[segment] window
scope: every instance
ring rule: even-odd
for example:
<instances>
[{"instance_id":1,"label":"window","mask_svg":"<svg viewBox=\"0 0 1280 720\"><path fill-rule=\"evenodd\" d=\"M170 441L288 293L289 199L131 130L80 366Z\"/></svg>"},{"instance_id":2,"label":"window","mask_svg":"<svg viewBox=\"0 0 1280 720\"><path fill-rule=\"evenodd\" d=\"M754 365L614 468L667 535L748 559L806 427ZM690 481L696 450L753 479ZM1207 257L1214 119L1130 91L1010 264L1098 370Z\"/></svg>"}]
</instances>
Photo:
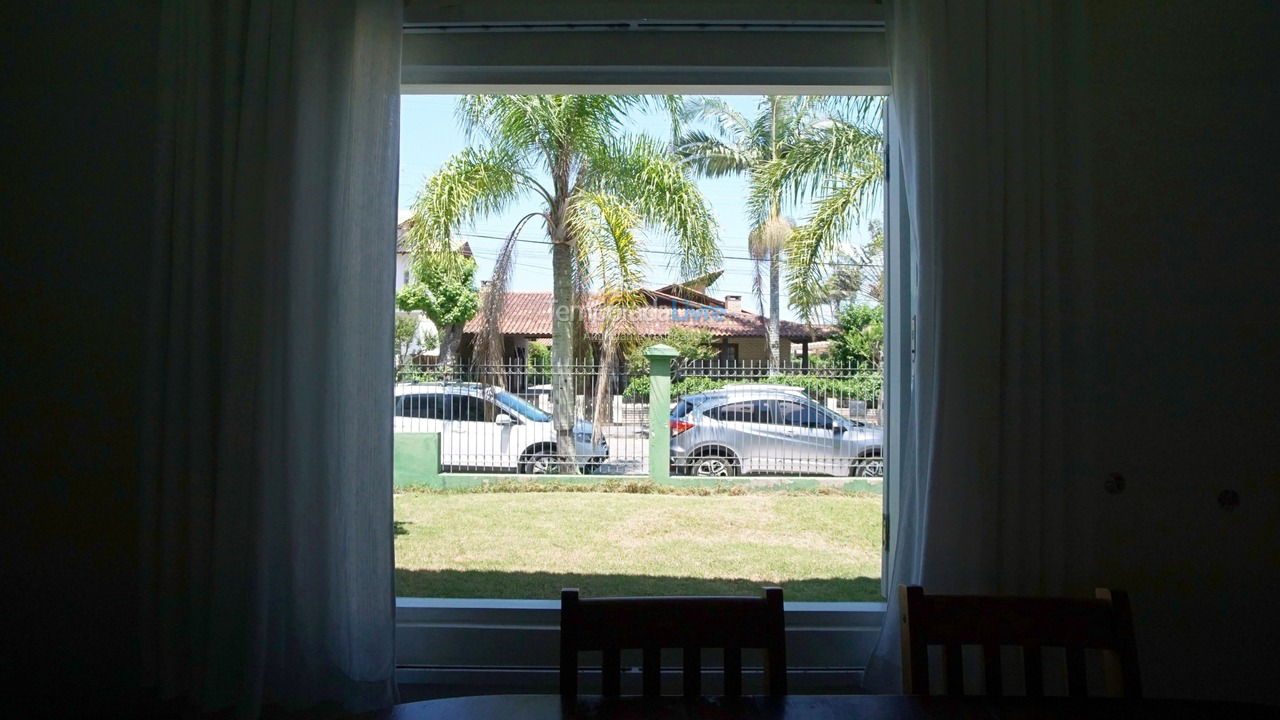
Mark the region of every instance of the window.
<instances>
[{"instance_id":1,"label":"window","mask_svg":"<svg viewBox=\"0 0 1280 720\"><path fill-rule=\"evenodd\" d=\"M807 404L783 400L785 401L777 401L771 421L777 424L822 429L831 429L837 422L833 415L819 408Z\"/></svg>"},{"instance_id":2,"label":"window","mask_svg":"<svg viewBox=\"0 0 1280 720\"><path fill-rule=\"evenodd\" d=\"M437 394L417 394L413 395L405 395L396 399L396 415L401 417L431 419L444 419L444 414L442 408L442 396Z\"/></svg>"},{"instance_id":3,"label":"window","mask_svg":"<svg viewBox=\"0 0 1280 720\"><path fill-rule=\"evenodd\" d=\"M500 392L496 394L495 399L504 406L513 410L520 415L535 422L550 422L551 416L525 400L517 396L507 392Z\"/></svg>"},{"instance_id":4,"label":"window","mask_svg":"<svg viewBox=\"0 0 1280 720\"><path fill-rule=\"evenodd\" d=\"M733 402L710 409L703 414L708 417L725 422L766 422L766 401L758 400Z\"/></svg>"},{"instance_id":5,"label":"window","mask_svg":"<svg viewBox=\"0 0 1280 720\"><path fill-rule=\"evenodd\" d=\"M482 24L521 19L475 4L422 3L406 8L406 24L412 28L405 41L402 77L407 93L512 92L573 92L584 87L635 92L668 92L697 84L699 94L732 93L821 94L825 93L884 94L888 88L880 5L854 4L848 8L804 0L785 4L741 4L718 26L714 18L700 30L691 25L667 32L645 30L646 22L629 23L637 32L559 30L504 31L498 43L478 30ZM403 682L483 683L491 675L507 688L545 691L555 685L546 669L555 659L556 602L552 601L431 600L401 598L397 600L401 643L399 679ZM857 669L876 639L883 609L878 603L846 603L822 607L788 601L788 625L804 625L806 631L789 635L790 666L809 669L791 688L803 693L807 682L848 687L856 683ZM607 20L610 13L643 18L653 12L638 2L601 5L566 3L551 13L554 20ZM764 419L764 407L750 403L722 413L750 422ZM723 26L731 19L740 26L755 21L773 24L744 32ZM795 414L798 419L831 420L818 407ZM799 30L805 20L821 20L821 31ZM693 17L698 10L672 9L673 16ZM501 672L485 670L486 665L503 665ZM762 42L771 52L759 53Z\"/></svg>"}]
</instances>

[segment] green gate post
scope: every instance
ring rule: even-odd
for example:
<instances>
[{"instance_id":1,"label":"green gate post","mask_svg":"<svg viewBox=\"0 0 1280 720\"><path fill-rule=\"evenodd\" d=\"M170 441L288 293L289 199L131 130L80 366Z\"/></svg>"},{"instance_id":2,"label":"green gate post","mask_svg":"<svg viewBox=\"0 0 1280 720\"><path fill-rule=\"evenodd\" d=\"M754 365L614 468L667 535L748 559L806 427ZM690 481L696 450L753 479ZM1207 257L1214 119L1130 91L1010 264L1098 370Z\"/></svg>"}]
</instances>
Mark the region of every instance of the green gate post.
<instances>
[{"instance_id":1,"label":"green gate post","mask_svg":"<svg viewBox=\"0 0 1280 720\"><path fill-rule=\"evenodd\" d=\"M650 381L649 404L650 413L649 436L649 478L656 483L666 483L670 478L670 428L669 424L671 380L670 374L672 359L678 355L678 351L662 343L644 348L643 355L648 359L650 366Z\"/></svg>"}]
</instances>

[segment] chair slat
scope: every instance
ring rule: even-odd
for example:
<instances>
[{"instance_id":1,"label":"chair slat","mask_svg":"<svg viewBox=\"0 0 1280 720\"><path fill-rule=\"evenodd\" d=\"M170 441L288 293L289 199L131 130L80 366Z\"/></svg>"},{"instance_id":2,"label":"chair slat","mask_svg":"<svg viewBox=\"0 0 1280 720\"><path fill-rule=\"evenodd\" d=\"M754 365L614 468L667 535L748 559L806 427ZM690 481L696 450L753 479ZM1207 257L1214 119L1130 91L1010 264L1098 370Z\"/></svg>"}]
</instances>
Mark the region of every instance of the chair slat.
<instances>
[{"instance_id":1,"label":"chair slat","mask_svg":"<svg viewBox=\"0 0 1280 720\"><path fill-rule=\"evenodd\" d=\"M787 678L787 661L785 635L783 590L777 587L769 587L764 590L766 639L765 647L766 651L765 665L768 693L775 696L786 695L788 691Z\"/></svg>"},{"instance_id":2,"label":"chair slat","mask_svg":"<svg viewBox=\"0 0 1280 720\"><path fill-rule=\"evenodd\" d=\"M1118 660L1123 696L1130 698L1140 698L1142 694L1136 642L1133 627L1132 613L1128 595L1125 591L1099 588L1095 592L1096 597L1104 601L1109 601L1114 610L1114 630L1118 641L1115 650Z\"/></svg>"},{"instance_id":3,"label":"chair slat","mask_svg":"<svg viewBox=\"0 0 1280 720\"><path fill-rule=\"evenodd\" d=\"M683 695L688 698L695 698L701 694L701 649L697 647L684 647L683 652Z\"/></svg>"},{"instance_id":4,"label":"chair slat","mask_svg":"<svg viewBox=\"0 0 1280 720\"><path fill-rule=\"evenodd\" d=\"M726 697L740 697L742 693L742 669L741 648L727 647L724 650L724 693Z\"/></svg>"},{"instance_id":5,"label":"chair slat","mask_svg":"<svg viewBox=\"0 0 1280 720\"><path fill-rule=\"evenodd\" d=\"M964 682L961 646L955 642L944 645L945 653L946 689L947 695L958 696L964 695Z\"/></svg>"},{"instance_id":6,"label":"chair slat","mask_svg":"<svg viewBox=\"0 0 1280 720\"><path fill-rule=\"evenodd\" d=\"M1043 665L1041 648L1037 645L1024 646L1024 670L1027 696L1036 698L1043 697Z\"/></svg>"},{"instance_id":7,"label":"chair slat","mask_svg":"<svg viewBox=\"0 0 1280 720\"><path fill-rule=\"evenodd\" d=\"M1084 650L1082 647L1066 647L1067 677L1068 693L1070 697L1081 698L1087 695L1086 680L1086 670Z\"/></svg>"},{"instance_id":8,"label":"chair slat","mask_svg":"<svg viewBox=\"0 0 1280 720\"><path fill-rule=\"evenodd\" d=\"M1000 646L993 643L987 643L983 645L985 691L988 696L998 697L1003 695L1003 672Z\"/></svg>"},{"instance_id":9,"label":"chair slat","mask_svg":"<svg viewBox=\"0 0 1280 720\"><path fill-rule=\"evenodd\" d=\"M928 622L927 613L929 608L923 601L923 589L918 586L899 586L901 633L901 649L904 672L903 684L905 694L929 694L929 672L928 647L924 640L924 633L916 630Z\"/></svg>"},{"instance_id":10,"label":"chair slat","mask_svg":"<svg viewBox=\"0 0 1280 720\"><path fill-rule=\"evenodd\" d=\"M560 687L562 696L576 697L578 690L578 658L577 641L579 594L578 589L563 589L561 597L560 662Z\"/></svg>"},{"instance_id":11,"label":"chair slat","mask_svg":"<svg viewBox=\"0 0 1280 720\"><path fill-rule=\"evenodd\" d=\"M609 697L617 697L621 695L620 685L621 677L620 649L616 648L602 650L602 695Z\"/></svg>"},{"instance_id":12,"label":"chair slat","mask_svg":"<svg viewBox=\"0 0 1280 720\"><path fill-rule=\"evenodd\" d=\"M661 695L661 649L657 647L644 647L643 652L643 696L648 697L657 697Z\"/></svg>"}]
</instances>

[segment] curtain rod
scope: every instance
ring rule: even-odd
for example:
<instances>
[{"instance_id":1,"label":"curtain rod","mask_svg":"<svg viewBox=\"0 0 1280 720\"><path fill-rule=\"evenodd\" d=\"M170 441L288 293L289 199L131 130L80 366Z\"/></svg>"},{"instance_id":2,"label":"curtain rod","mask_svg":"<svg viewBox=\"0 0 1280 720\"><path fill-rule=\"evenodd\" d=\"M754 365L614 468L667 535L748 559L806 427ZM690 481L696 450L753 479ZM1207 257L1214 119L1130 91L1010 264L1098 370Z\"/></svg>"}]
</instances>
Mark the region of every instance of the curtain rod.
<instances>
[{"instance_id":1,"label":"curtain rod","mask_svg":"<svg viewBox=\"0 0 1280 720\"><path fill-rule=\"evenodd\" d=\"M553 32L815 32L881 32L885 29L883 20L786 22L709 20L705 21L670 21L638 19L634 20L567 22L472 22L450 23L405 23L404 30L413 33L492 33L511 32L530 33Z\"/></svg>"}]
</instances>

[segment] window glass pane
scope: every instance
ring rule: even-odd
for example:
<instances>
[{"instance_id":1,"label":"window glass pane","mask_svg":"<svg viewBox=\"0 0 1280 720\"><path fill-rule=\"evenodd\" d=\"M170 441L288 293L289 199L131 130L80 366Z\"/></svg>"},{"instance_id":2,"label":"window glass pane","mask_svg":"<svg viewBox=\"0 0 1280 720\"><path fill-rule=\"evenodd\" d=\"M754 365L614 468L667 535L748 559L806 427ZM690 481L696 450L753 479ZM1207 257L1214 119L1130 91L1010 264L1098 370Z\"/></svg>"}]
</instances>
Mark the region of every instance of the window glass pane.
<instances>
[{"instance_id":1,"label":"window glass pane","mask_svg":"<svg viewBox=\"0 0 1280 720\"><path fill-rule=\"evenodd\" d=\"M730 403L713 408L704 413L707 417L728 422L759 422L759 408L756 400Z\"/></svg>"},{"instance_id":2,"label":"window glass pane","mask_svg":"<svg viewBox=\"0 0 1280 720\"><path fill-rule=\"evenodd\" d=\"M827 413L816 407L807 404L791 401L777 401L777 422L784 425L802 427L830 429L833 423L832 417Z\"/></svg>"},{"instance_id":3,"label":"window glass pane","mask_svg":"<svg viewBox=\"0 0 1280 720\"><path fill-rule=\"evenodd\" d=\"M397 402L397 414L403 417L418 418L431 418L433 404L431 399L438 396L423 394L401 396Z\"/></svg>"},{"instance_id":4,"label":"window glass pane","mask_svg":"<svg viewBox=\"0 0 1280 720\"><path fill-rule=\"evenodd\" d=\"M507 392L501 391L496 394L496 399L502 404L527 418L536 422L548 422L552 419L549 414L531 404L522 398Z\"/></svg>"},{"instance_id":5,"label":"window glass pane","mask_svg":"<svg viewBox=\"0 0 1280 720\"><path fill-rule=\"evenodd\" d=\"M676 419L682 418L688 414L692 408L692 403L688 400L683 399L677 402L672 411L671 418Z\"/></svg>"}]
</instances>

